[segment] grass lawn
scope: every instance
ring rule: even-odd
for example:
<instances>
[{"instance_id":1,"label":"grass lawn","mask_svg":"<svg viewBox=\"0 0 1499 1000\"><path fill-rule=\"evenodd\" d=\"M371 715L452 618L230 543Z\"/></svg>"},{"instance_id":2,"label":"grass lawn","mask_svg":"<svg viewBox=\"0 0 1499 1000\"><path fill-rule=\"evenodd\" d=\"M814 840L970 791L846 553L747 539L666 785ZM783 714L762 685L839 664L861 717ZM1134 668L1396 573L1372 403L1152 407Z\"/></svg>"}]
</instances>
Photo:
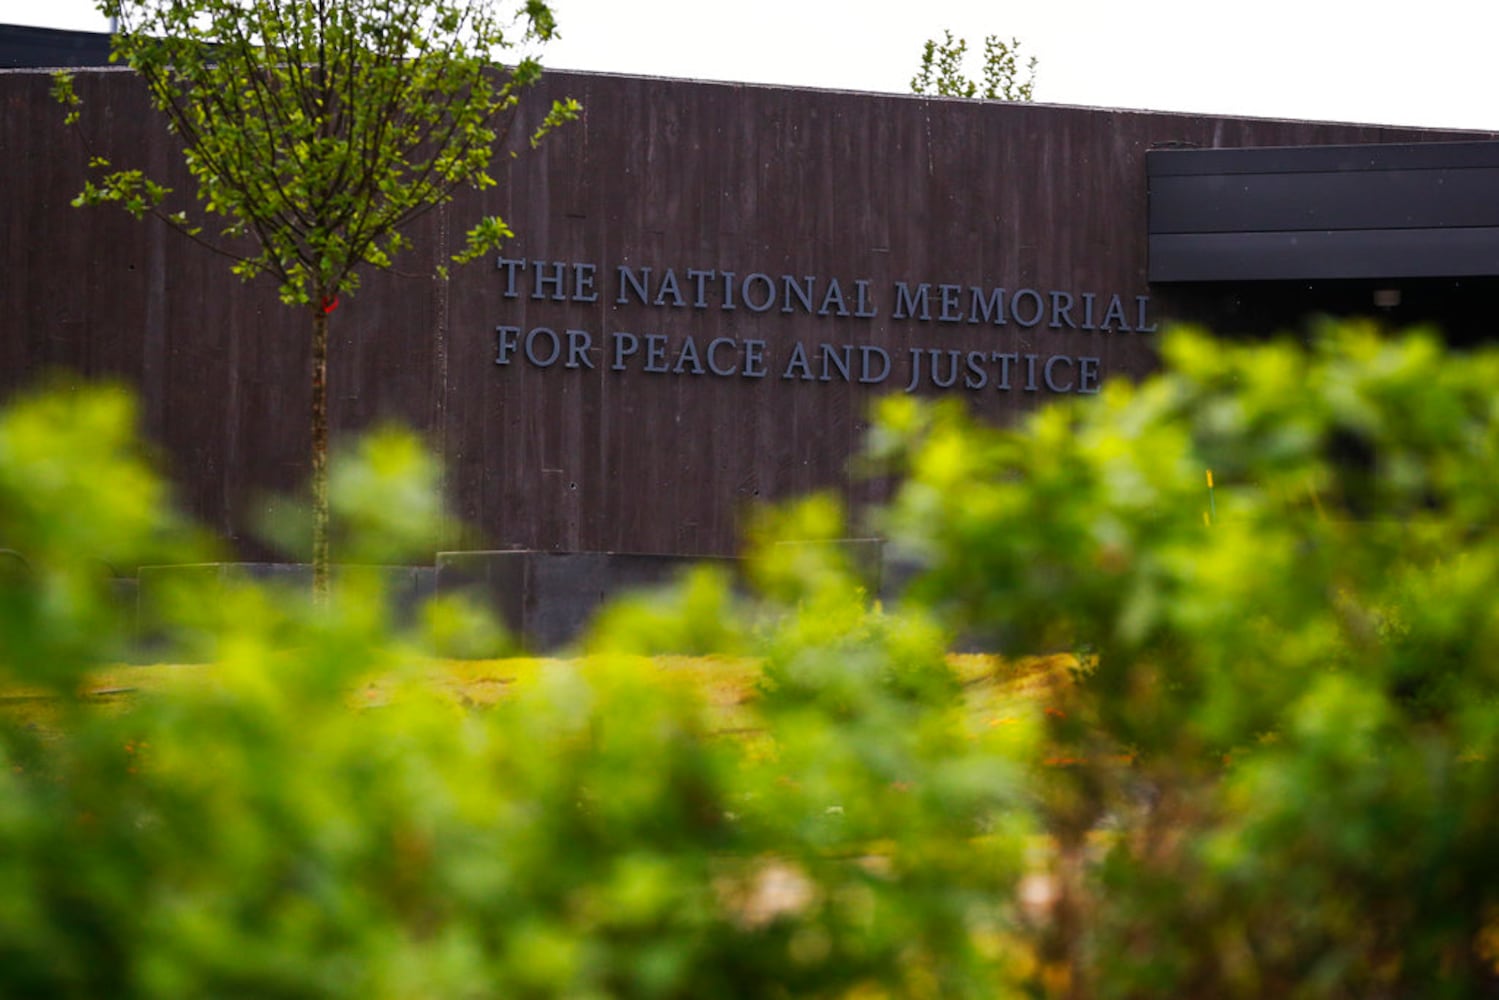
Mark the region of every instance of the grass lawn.
<instances>
[{"instance_id":1,"label":"grass lawn","mask_svg":"<svg viewBox=\"0 0 1499 1000\"><path fill-rule=\"evenodd\" d=\"M1045 700L1059 685L1069 683L1072 658L1066 655L1030 658L1012 663L988 654L949 654L949 662L962 683L970 712L990 725L1004 722L1003 707L1017 698ZM745 708L753 702L760 673L760 662L751 658L659 656L639 658L640 669L657 671L675 681L696 687L718 719L718 727L724 732L743 732L752 725ZM430 659L420 666L421 682L439 696L477 710L496 702L540 677L549 668L568 662L580 662L586 671L590 659L571 661L555 658L515 657L483 660ZM216 669L210 665L183 664L125 665L95 671L80 688L81 697L108 710L124 710L134 698L183 684L212 684ZM0 712L22 722L47 727L56 719L57 697L46 690L12 686L0 690ZM398 695L399 681L378 675L358 685L349 695L350 708L363 709L384 705Z\"/></svg>"}]
</instances>

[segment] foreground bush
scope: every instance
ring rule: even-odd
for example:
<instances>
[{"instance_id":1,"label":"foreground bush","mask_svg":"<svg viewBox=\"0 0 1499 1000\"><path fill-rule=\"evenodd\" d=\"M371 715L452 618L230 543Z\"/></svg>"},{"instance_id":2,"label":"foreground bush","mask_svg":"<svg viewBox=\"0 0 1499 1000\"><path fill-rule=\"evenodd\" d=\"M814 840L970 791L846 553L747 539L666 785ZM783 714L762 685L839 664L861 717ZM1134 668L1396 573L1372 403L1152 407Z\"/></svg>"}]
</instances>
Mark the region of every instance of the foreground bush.
<instances>
[{"instance_id":1,"label":"foreground bush","mask_svg":"<svg viewBox=\"0 0 1499 1000\"><path fill-rule=\"evenodd\" d=\"M1054 911L1035 942L1057 985L1087 996L1461 996L1492 993L1499 951L1499 886L1488 861L1499 847L1499 478L1498 354L1450 355L1428 336L1384 341L1366 329L1327 329L1314 346L1238 346L1182 334L1165 341L1168 374L1137 387L1113 383L1094 407L1045 410L1016 433L979 432L946 414L891 404L881 447L904 456L911 477L889 517L890 530L931 560L920 593L1007 652L1075 643L1081 676L1046 719L1055 757L1069 762L1038 784L1039 819L1057 844Z\"/></svg>"},{"instance_id":2,"label":"foreground bush","mask_svg":"<svg viewBox=\"0 0 1499 1000\"><path fill-rule=\"evenodd\" d=\"M127 649L102 566L192 555L129 434L129 404L111 393L30 398L0 419L0 683L12 692L56 691L55 717L0 714L0 993L49 995L702 996L1467 996L1492 992L1499 953L1499 896L1487 867L1499 839L1496 667L1498 354L1450 356L1429 338L1386 339L1344 328L1313 346L1232 346L1181 333L1165 341L1168 373L1139 387L1113 383L1093 404L1047 409L1012 431L975 428L954 411L893 400L884 405L872 448L905 482L878 527L924 570L895 610L872 603L829 546L774 544L843 534L833 505L810 500L767 520L751 545L749 597L708 573L604 614L590 639L591 659L549 668L490 709L466 708L420 682L421 648L493 644L492 632L461 604L430 607L424 634L394 634L368 581L351 576L323 610L292 594L237 587L208 608L191 594L165 614L210 667L116 709L75 697L85 676ZM409 442L375 439L340 471L352 553L373 539L421 539L420 525L381 518L431 504L369 502L435 478ZM967 694L945 656L956 635L1009 657L1072 652L1072 677L1009 696ZM757 694L729 733L677 670L641 666L649 652L729 653L761 663Z\"/></svg>"},{"instance_id":3,"label":"foreground bush","mask_svg":"<svg viewBox=\"0 0 1499 1000\"><path fill-rule=\"evenodd\" d=\"M426 635L394 635L370 580L347 576L324 610L300 594L237 586L211 603L187 590L160 611L204 667L183 668L181 682L136 693L124 710L76 697L87 676L125 651L126 624L114 613L105 564L194 558L131 439L129 403L116 393L78 393L21 400L0 419L0 533L17 554L0 591L0 691L59 696L42 724L17 701L0 722L0 994L61 996L670 997L883 994L994 996L1024 975L1025 952L1006 936L1026 843L1024 724L991 734L970 727L936 627L916 616L897 618L869 609L848 573L828 564L803 578L765 563L798 591L763 607L764 627L739 622L726 582L705 574L688 582L675 603L613 613L586 668L559 663L491 709L472 711L423 683L421 647L461 644L476 631L471 609L446 603L428 609ZM746 710L748 733L720 734L696 686L625 653L645 646L690 644L764 655L767 694ZM369 537L350 546L421 533L385 522L424 504L369 502L432 476L404 438L378 437L334 472L335 508Z\"/></svg>"}]
</instances>

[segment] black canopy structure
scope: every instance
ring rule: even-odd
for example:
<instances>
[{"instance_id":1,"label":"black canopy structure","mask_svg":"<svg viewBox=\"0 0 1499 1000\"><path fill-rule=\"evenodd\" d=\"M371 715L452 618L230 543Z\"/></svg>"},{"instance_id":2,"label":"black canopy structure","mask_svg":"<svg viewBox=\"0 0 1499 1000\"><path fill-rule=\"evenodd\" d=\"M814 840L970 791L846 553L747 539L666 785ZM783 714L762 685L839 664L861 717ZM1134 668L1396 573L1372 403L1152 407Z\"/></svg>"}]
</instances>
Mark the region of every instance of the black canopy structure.
<instances>
[{"instance_id":1,"label":"black canopy structure","mask_svg":"<svg viewBox=\"0 0 1499 1000\"><path fill-rule=\"evenodd\" d=\"M1149 192L1149 281L1155 282L1499 277L1499 140L1235 149L1151 150L1146 157Z\"/></svg>"},{"instance_id":2,"label":"black canopy structure","mask_svg":"<svg viewBox=\"0 0 1499 1000\"><path fill-rule=\"evenodd\" d=\"M97 67L109 65L110 37L107 33L86 32L25 26L0 25L0 69L37 68Z\"/></svg>"}]
</instances>

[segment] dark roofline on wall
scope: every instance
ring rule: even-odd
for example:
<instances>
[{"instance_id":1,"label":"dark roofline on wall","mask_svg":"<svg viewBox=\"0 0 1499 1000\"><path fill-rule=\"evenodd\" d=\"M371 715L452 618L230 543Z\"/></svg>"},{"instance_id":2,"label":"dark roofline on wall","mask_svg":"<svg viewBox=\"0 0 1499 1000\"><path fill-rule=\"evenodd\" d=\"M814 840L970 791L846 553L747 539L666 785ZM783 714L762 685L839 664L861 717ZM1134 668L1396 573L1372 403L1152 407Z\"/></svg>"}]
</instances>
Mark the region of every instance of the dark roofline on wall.
<instances>
[{"instance_id":1,"label":"dark roofline on wall","mask_svg":"<svg viewBox=\"0 0 1499 1000\"><path fill-rule=\"evenodd\" d=\"M1146 157L1149 192L1149 277L1152 282L1499 277L1499 140L1240 149L1152 150Z\"/></svg>"},{"instance_id":2,"label":"dark roofline on wall","mask_svg":"<svg viewBox=\"0 0 1499 1000\"><path fill-rule=\"evenodd\" d=\"M111 35L105 32L89 32L15 25L0 25L0 69L20 69L108 67Z\"/></svg>"}]
</instances>

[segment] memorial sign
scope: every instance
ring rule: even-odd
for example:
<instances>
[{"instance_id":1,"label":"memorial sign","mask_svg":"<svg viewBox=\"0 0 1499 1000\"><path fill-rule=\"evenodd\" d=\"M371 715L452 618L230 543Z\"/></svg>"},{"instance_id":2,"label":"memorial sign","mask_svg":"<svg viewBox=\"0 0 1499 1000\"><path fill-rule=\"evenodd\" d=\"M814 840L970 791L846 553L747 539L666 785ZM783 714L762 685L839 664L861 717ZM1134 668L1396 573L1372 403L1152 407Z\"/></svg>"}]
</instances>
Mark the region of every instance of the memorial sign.
<instances>
[{"instance_id":1,"label":"memorial sign","mask_svg":"<svg viewBox=\"0 0 1499 1000\"><path fill-rule=\"evenodd\" d=\"M894 281L883 304L872 279L717 269L614 265L612 293L600 291L600 268L596 263L499 257L504 298L592 304L611 294L615 306L682 312L710 310L829 320L877 321L884 317L909 324L962 324L982 327L1150 334L1158 327L1148 316L1149 296L1110 294L924 282ZM844 340L804 340L792 335L772 343L764 339L717 336L701 344L691 332L679 335L625 330L598 332L585 329L497 325L495 364L502 366L523 363L539 369L595 370L592 354L602 347L610 371L730 378L852 382L913 392L925 388L1096 394L1102 375L1100 357L1069 354L914 346L895 356L882 345ZM649 329L653 318L643 315L640 330Z\"/></svg>"},{"instance_id":2,"label":"memorial sign","mask_svg":"<svg viewBox=\"0 0 1499 1000\"><path fill-rule=\"evenodd\" d=\"M418 248L397 273L377 273L337 307L329 387L334 441L392 419L418 428L445 459L447 492L469 532L454 548L733 555L755 505L824 488L854 509L884 497L888 484L851 473L875 400L892 392L960 400L984 419L1010 423L1044 402L1094 395L1111 380L1153 371L1158 329L1183 317L1228 330L1293 323L1332 292L1303 283L1183 286L1149 282L1148 151L1163 148L1297 146L1463 138L1459 133L822 91L552 72L521 103L512 136L526 136L555 98L576 97L584 115L526 155L505 159L495 185L427 215L411 232ZM74 85L107 128L86 152L64 126L45 72L0 74L4 134L15 139L0 165L9 256L0 331L0 388L11 390L53 367L123 380L139 390L147 433L164 449L187 508L249 558L276 557L253 540L270 494L298 491L307 478L308 338L269 287L239 284L216 257L185 238L117 212L72 209L90 152L161 173L180 191L192 190L166 129L130 73L80 70ZM498 256L436 279L472 218L501 215L517 235ZM1214 182L1192 175L1193 193Z\"/></svg>"}]
</instances>

